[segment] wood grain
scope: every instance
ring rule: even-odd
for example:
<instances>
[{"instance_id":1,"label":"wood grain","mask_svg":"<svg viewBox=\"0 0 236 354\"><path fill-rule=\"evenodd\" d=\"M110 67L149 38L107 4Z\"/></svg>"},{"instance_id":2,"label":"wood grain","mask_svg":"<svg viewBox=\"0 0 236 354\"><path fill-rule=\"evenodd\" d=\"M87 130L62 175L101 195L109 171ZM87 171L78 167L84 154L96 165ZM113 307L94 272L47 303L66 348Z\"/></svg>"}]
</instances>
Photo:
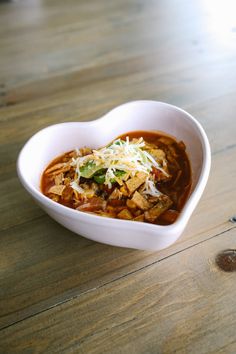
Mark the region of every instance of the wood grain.
<instances>
[{"instance_id":1,"label":"wood grain","mask_svg":"<svg viewBox=\"0 0 236 354\"><path fill-rule=\"evenodd\" d=\"M236 146L235 102L236 86L236 39L235 24L231 19L234 10L220 1L190 2L186 0L139 0L101 1L24 0L0 2L0 208L0 329L0 353L33 352L132 353L235 353L236 328L235 317L235 274L226 274L215 268L214 259L216 253L225 248L235 248L236 226L227 220L235 214ZM21 187L16 174L16 159L21 148L28 138L38 130L53 123L68 121L86 121L96 119L117 105L135 99L151 99L165 101L186 109L196 117L206 130L212 149L212 169L206 190L183 235L174 245L163 251L154 253L116 248L92 242L74 234L63 228L44 214Z\"/></svg>"},{"instance_id":2,"label":"wood grain","mask_svg":"<svg viewBox=\"0 0 236 354\"><path fill-rule=\"evenodd\" d=\"M2 272L1 278L0 303L0 323L2 327L23 319L58 303L66 301L79 294L86 292L102 283L110 282L132 271L143 267L212 237L234 227L228 220L234 211L236 197L233 183L235 179L236 169L230 170L221 169L217 180L211 176L205 195L191 219L191 222L182 236L177 243L167 249L157 253L142 252L115 248L98 244L77 236L58 225L48 217L34 215L35 220L31 220L33 211L30 215L28 209L22 211L21 216L28 215L24 224L5 229L0 239L0 268ZM227 157L224 151L217 154L213 164L213 170L220 170L221 165L233 166L236 149L227 150ZM220 187L225 180L229 181L220 192ZM33 205L36 211L42 212ZM8 214L13 217L13 211ZM209 215L204 219L202 215ZM218 207L225 204L224 208ZM207 212L210 207L211 213Z\"/></svg>"},{"instance_id":3,"label":"wood grain","mask_svg":"<svg viewBox=\"0 0 236 354\"><path fill-rule=\"evenodd\" d=\"M14 210L3 214L5 216L6 228L0 239L0 268L2 272L1 278L0 303L0 324L2 328L17 320L21 320L54 305L54 304L66 301L93 288L121 277L128 273L148 265L212 237L233 228L233 224L228 221L230 217L234 213L236 193L234 186L234 182L236 175L236 167L234 163L236 147L216 154L212 168L219 171L217 178L210 177L207 189L184 234L177 243L167 249L157 253L135 251L115 248L98 244L73 234L60 226L46 216L40 215L41 211L34 205L30 208L31 203L18 214L26 222L14 221L15 225L9 228L10 220L14 215ZM231 168L221 169L223 163ZM218 207L224 204L224 208Z\"/></svg>"},{"instance_id":4,"label":"wood grain","mask_svg":"<svg viewBox=\"0 0 236 354\"><path fill-rule=\"evenodd\" d=\"M156 262L139 270L131 273L114 282L95 288L89 292L70 301L12 326L0 332L0 338L3 350L7 350L11 353L29 352L46 353L44 352L115 353L233 353L236 349L236 340L235 335L236 321L235 274L220 271L215 263L215 256L223 249L233 247L235 234L234 229L165 259L161 262Z\"/></svg>"}]
</instances>

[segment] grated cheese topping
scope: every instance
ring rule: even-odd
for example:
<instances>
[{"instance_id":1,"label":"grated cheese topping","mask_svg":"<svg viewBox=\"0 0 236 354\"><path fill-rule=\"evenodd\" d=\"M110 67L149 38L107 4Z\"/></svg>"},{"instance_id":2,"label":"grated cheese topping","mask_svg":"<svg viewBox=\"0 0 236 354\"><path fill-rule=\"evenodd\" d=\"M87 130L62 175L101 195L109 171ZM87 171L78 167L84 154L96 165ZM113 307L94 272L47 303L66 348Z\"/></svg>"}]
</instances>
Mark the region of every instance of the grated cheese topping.
<instances>
[{"instance_id":1,"label":"grated cheese topping","mask_svg":"<svg viewBox=\"0 0 236 354\"><path fill-rule=\"evenodd\" d=\"M95 150L90 154L85 156L74 158L71 165L75 166L77 178L70 186L82 194L83 189L79 185L79 181L81 176L86 173L87 178L92 177L94 173L103 169L106 171L104 184L111 188L112 184L112 181L116 181L121 185L130 177L134 177L139 171L147 174L144 193L154 196L160 195L160 193L157 189L152 179L152 174L151 174L153 167L159 170L167 176L168 176L167 172L162 167L148 152L143 149L145 146L145 142L142 137L134 141L130 142L128 136L125 141L118 138L108 146ZM123 171L122 176L116 176L116 171Z\"/></svg>"}]
</instances>

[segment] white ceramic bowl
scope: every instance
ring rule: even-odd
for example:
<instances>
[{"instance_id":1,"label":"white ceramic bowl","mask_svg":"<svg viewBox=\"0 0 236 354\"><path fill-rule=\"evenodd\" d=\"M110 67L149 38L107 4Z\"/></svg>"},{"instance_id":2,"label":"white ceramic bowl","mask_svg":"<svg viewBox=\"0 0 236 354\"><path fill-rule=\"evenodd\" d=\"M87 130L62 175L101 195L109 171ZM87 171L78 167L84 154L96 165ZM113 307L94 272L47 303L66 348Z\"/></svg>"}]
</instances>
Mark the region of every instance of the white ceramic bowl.
<instances>
[{"instance_id":1,"label":"white ceramic bowl","mask_svg":"<svg viewBox=\"0 0 236 354\"><path fill-rule=\"evenodd\" d=\"M167 247L175 242L181 234L188 223L189 219L201 196L206 185L210 169L211 160L210 147L206 134L200 124L190 115L181 109L165 103L153 101L134 101L117 107L101 118L90 122L75 122L63 123L50 126L38 132L25 144L18 157L17 166L18 175L23 185L37 202L51 217L64 226L74 232L90 239L107 244L138 249L159 250ZM179 140L183 140L187 148L187 152L191 162L193 183L190 195L180 215L174 224L162 226L145 223L114 219L88 214L68 208L57 203L44 196L40 191L40 180L42 172L52 159L77 147L88 146L94 148L103 146L121 134L138 130L144 130L149 131L156 130L165 132L175 137Z\"/></svg>"}]
</instances>

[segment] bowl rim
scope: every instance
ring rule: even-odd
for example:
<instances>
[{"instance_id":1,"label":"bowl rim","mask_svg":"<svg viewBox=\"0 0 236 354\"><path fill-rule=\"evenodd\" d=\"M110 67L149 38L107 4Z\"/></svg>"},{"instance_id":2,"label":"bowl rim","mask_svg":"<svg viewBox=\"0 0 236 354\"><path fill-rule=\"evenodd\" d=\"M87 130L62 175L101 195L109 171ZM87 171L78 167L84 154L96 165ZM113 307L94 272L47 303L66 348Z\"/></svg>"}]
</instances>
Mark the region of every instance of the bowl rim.
<instances>
[{"instance_id":1,"label":"bowl rim","mask_svg":"<svg viewBox=\"0 0 236 354\"><path fill-rule=\"evenodd\" d=\"M24 187L37 201L64 216L72 216L80 220L81 218L91 224L104 223L111 225L118 222L121 227L143 228L152 231L165 230L169 232L176 231L176 229L180 229L184 226L185 227L194 209L201 197L209 176L211 164L211 154L210 145L206 134L200 123L189 113L183 109L171 104L159 101L151 100L135 100L118 105L99 118L89 121L82 122L72 121L53 124L41 129L28 139L22 148L18 156L16 166L18 177ZM99 124L115 111L127 105L136 104L141 104L157 103L179 112L189 119L197 129L198 135L201 142L203 156L202 160L201 171L199 175L198 180L195 186L187 200L177 219L173 224L167 225L161 225L142 222L134 222L131 220L126 220L104 217L94 214L79 211L65 206L55 202L46 196L27 181L21 168L21 163L24 154L27 148L36 137L43 135L46 130L54 129L55 127L65 125L72 125L91 126Z\"/></svg>"}]
</instances>

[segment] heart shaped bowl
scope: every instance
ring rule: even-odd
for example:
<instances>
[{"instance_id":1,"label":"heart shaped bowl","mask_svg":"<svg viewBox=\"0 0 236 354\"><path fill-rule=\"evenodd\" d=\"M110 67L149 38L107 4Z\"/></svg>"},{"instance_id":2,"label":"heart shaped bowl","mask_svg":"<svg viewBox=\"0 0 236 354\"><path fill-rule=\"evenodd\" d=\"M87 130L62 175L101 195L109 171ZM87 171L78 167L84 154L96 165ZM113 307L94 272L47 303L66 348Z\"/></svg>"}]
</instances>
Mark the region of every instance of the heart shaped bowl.
<instances>
[{"instance_id":1,"label":"heart shaped bowl","mask_svg":"<svg viewBox=\"0 0 236 354\"><path fill-rule=\"evenodd\" d=\"M206 135L202 127L190 114L179 108L165 103L153 101L134 101L116 107L101 118L90 122L75 122L63 123L50 126L36 133L25 145L20 152L17 163L17 169L19 178L24 187L47 214L65 227L78 234L98 242L117 246L149 250L159 250L167 247L175 242L179 238L187 224L204 190L209 175L211 160L210 146ZM173 136L178 140L184 140L192 169L192 187L188 199L177 220L172 224L167 226L108 218L90 214L71 209L55 202L43 195L40 190L40 181L42 173L48 164L56 157L75 148L86 146L97 148L105 145L121 134L136 130L153 131L162 131Z\"/></svg>"}]
</instances>

